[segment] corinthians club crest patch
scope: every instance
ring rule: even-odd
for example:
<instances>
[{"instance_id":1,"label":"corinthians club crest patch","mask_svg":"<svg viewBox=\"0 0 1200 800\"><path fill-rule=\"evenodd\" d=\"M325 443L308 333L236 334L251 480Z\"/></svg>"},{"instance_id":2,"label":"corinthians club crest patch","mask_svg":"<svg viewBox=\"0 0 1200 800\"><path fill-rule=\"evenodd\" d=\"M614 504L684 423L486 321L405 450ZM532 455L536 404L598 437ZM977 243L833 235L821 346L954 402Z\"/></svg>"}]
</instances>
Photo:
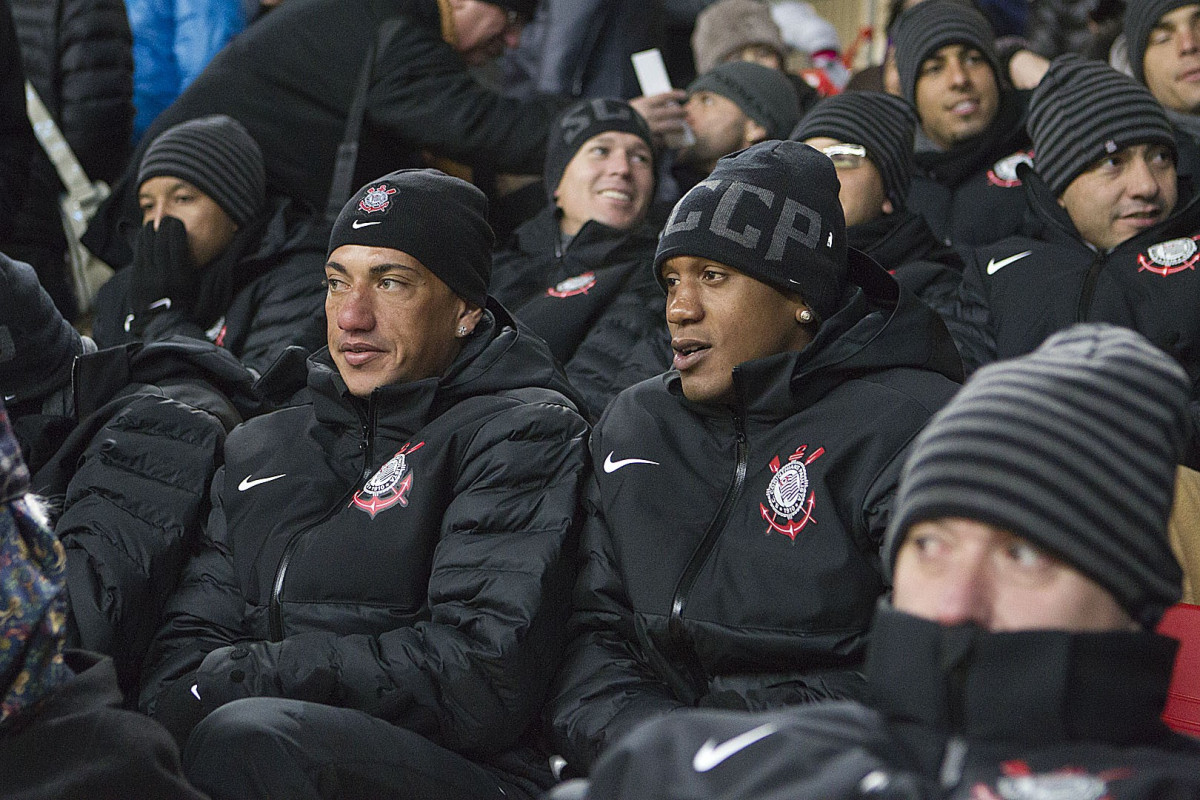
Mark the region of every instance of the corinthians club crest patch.
<instances>
[{"instance_id":1,"label":"corinthians club crest patch","mask_svg":"<svg viewBox=\"0 0 1200 800\"><path fill-rule=\"evenodd\" d=\"M368 513L372 519L379 513L397 504L403 507L408 506L408 497L413 481L413 476L406 458L421 448L425 442L421 442L411 447L407 443L373 475L353 497L351 504Z\"/></svg>"},{"instance_id":2,"label":"corinthians club crest patch","mask_svg":"<svg viewBox=\"0 0 1200 800\"><path fill-rule=\"evenodd\" d=\"M1200 235L1169 240L1150 246L1144 254L1139 254L1137 260L1139 265L1138 272L1147 271L1165 276L1185 270L1195 270L1195 264L1200 258L1200 248L1197 244Z\"/></svg>"},{"instance_id":3,"label":"corinthians club crest patch","mask_svg":"<svg viewBox=\"0 0 1200 800\"><path fill-rule=\"evenodd\" d=\"M1132 771L1128 769L1112 769L1093 775L1081 769L1066 768L1046 773L1034 773L1025 762L1015 761L1002 764L1003 776L997 780L994 789L983 783L974 784L969 800L1106 800L1110 797L1108 782L1128 778Z\"/></svg>"},{"instance_id":4,"label":"corinthians club crest patch","mask_svg":"<svg viewBox=\"0 0 1200 800\"><path fill-rule=\"evenodd\" d=\"M551 288L547 289L546 294L551 297L564 298L586 293L596 285L595 272L589 271L563 281Z\"/></svg>"},{"instance_id":5,"label":"corinthians club crest patch","mask_svg":"<svg viewBox=\"0 0 1200 800\"><path fill-rule=\"evenodd\" d=\"M396 194L396 188L389 188L385 183L378 186L370 186L358 205L359 210L368 213L386 210L390 204L390 195Z\"/></svg>"},{"instance_id":6,"label":"corinthians club crest patch","mask_svg":"<svg viewBox=\"0 0 1200 800\"><path fill-rule=\"evenodd\" d=\"M773 531L786 536L794 542L797 534L811 522L815 522L812 515L815 504L815 493L811 490L806 468L826 451L820 446L810 455L806 455L808 445L801 445L788 459L787 464L782 464L776 455L768 465L774 474L766 489L767 506L760 503L760 514L768 524L767 535Z\"/></svg>"},{"instance_id":7,"label":"corinthians club crest patch","mask_svg":"<svg viewBox=\"0 0 1200 800\"><path fill-rule=\"evenodd\" d=\"M1032 164L1032 151L1021 151L1010 155L996 162L987 174L988 182L992 185L1004 188L1013 188L1021 186L1022 182L1017 175L1017 167L1021 164Z\"/></svg>"}]
</instances>

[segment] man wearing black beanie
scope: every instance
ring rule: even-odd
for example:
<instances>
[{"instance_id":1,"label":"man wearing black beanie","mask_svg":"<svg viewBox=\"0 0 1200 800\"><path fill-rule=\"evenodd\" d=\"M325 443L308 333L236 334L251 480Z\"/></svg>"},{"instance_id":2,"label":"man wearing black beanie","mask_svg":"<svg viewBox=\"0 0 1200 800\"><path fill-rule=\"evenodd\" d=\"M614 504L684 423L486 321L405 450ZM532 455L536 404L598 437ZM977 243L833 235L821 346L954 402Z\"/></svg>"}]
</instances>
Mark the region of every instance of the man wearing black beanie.
<instances>
[{"instance_id":1,"label":"man wearing black beanie","mask_svg":"<svg viewBox=\"0 0 1200 800\"><path fill-rule=\"evenodd\" d=\"M1163 106L1172 124L1187 135L1193 145L1200 142L1200 4L1186 0L1143 0L1127 4L1124 19L1124 34L1128 49L1129 65L1134 77L1143 83Z\"/></svg>"},{"instance_id":2,"label":"man wearing black beanie","mask_svg":"<svg viewBox=\"0 0 1200 800\"><path fill-rule=\"evenodd\" d=\"M908 206L924 216L937 237L963 251L1019 231L1024 220L1025 204L1014 166L1028 159L1029 140L1023 126L1028 93L1012 89L1005 81L994 45L992 30L985 16L964 0L926 0L904 11L894 25L894 57L902 96L915 106L920 126L917 132L914 176Z\"/></svg>"},{"instance_id":3,"label":"man wearing black beanie","mask_svg":"<svg viewBox=\"0 0 1200 800\"><path fill-rule=\"evenodd\" d=\"M564 635L578 494L585 468L587 430L569 386L547 348L488 296L492 239L484 193L465 181L431 170L400 170L365 183L346 204L333 226L325 271L328 344L289 377L303 387L306 401L248 421L227 437L223 469L213 478L213 510L197 556L186 567L146 662L139 706L165 724L185 747L187 777L214 800L261 798L440 798L530 800L551 782L546 753L537 750L536 720Z\"/></svg>"},{"instance_id":4,"label":"man wearing black beanie","mask_svg":"<svg viewBox=\"0 0 1200 800\"><path fill-rule=\"evenodd\" d=\"M669 336L663 323L662 297L650 270L658 235L646 220L655 188L656 153L648 125L627 102L599 97L572 105L551 125L543 182L550 202L533 218L519 227L493 258L493 295L547 343L586 402L589 414L596 419L617 392L665 370L670 362Z\"/></svg>"},{"instance_id":5,"label":"man wearing black beanie","mask_svg":"<svg viewBox=\"0 0 1200 800\"><path fill-rule=\"evenodd\" d=\"M1033 166L1020 169L1031 211L1031 234L1009 237L968 255L953 330L968 368L1030 352L1051 334L1077 321L1103 321L1135 329L1178 360L1195 380L1200 378L1200 306L1194 301L1200 282L1196 269L1200 231L1200 201L1177 176L1175 134L1161 107L1142 84L1102 63L1067 54L1054 60L1030 102L1029 125L1035 152ZM1188 451L1189 465L1197 455Z\"/></svg>"},{"instance_id":6,"label":"man wearing black beanie","mask_svg":"<svg viewBox=\"0 0 1200 800\"><path fill-rule=\"evenodd\" d=\"M941 313L949 313L962 273L962 259L954 249L936 240L924 217L906 207L913 167L913 146L916 123L915 112L909 103L893 95L868 91L853 91L827 98L804 116L790 136L823 152L833 160L841 186L839 196L846 217L848 244L862 251L889 270L900 283Z\"/></svg>"},{"instance_id":7,"label":"man wearing black beanie","mask_svg":"<svg viewBox=\"0 0 1200 800\"><path fill-rule=\"evenodd\" d=\"M836 172L830 158L796 141L769 141L722 158L709 176L680 200L662 234L655 258L655 274L667 293L666 318L674 351L673 370L619 393L598 423L591 440L594 475L588 494L582 552L587 554L575 592L574 633L549 711L554 742L572 770L584 773L611 742L644 721L687 707L759 709L858 695L866 626L884 585L878 555L902 456L913 436L958 387L959 359L940 319L870 259L847 247Z\"/></svg>"},{"instance_id":8,"label":"man wearing black beanie","mask_svg":"<svg viewBox=\"0 0 1200 800\"><path fill-rule=\"evenodd\" d=\"M1200 797L1200 742L1169 730L1162 717L1179 642L1154 632L1161 616L1180 596L1181 571L1168 543L1167 530L1178 450L1186 434L1189 379L1172 360L1134 331L1090 323L1058 333L1034 353L982 369L916 438L905 464L883 553L894 584L892 599L878 603L865 670L871 692L864 703L825 704L777 713L680 712L643 727L610 749L586 787L577 786L571 797L587 800L693 800L791 798L912 798L1148 800Z\"/></svg>"}]
</instances>

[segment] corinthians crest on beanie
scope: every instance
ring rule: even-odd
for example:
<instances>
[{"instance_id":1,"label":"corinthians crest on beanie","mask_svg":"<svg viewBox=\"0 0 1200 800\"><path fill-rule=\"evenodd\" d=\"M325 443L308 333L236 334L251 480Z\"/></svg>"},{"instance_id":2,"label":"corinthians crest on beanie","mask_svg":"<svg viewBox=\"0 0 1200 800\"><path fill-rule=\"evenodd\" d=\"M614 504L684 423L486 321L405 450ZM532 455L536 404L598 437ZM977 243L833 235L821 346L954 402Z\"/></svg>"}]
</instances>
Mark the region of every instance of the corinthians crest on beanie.
<instances>
[{"instance_id":1,"label":"corinthians crest on beanie","mask_svg":"<svg viewBox=\"0 0 1200 800\"><path fill-rule=\"evenodd\" d=\"M390 173L361 187L344 206L333 226L328 249L329 256L342 245L359 245L391 248L411 255L440 279L457 295L481 307L486 305L491 268L491 250L494 243L494 235L487 221L488 207L486 195L474 185L434 169L408 169Z\"/></svg>"},{"instance_id":2,"label":"corinthians crest on beanie","mask_svg":"<svg viewBox=\"0 0 1200 800\"><path fill-rule=\"evenodd\" d=\"M726 265L781 290L799 293L823 321L838 311L848 280L847 253L844 217L839 198L840 186L831 160L810 146L792 141L766 141L721 158L708 178L691 189L676 205L663 230L655 257L655 274L662 284L661 265L668 259L680 255L700 256Z\"/></svg>"}]
</instances>

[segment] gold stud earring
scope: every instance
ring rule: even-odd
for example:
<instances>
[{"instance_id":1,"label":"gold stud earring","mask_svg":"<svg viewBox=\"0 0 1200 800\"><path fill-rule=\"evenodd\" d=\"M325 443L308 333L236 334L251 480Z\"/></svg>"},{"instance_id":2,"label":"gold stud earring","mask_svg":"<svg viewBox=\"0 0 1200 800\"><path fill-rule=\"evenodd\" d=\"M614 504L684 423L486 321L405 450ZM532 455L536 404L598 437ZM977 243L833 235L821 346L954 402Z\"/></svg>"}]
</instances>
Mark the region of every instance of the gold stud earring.
<instances>
[{"instance_id":1,"label":"gold stud earring","mask_svg":"<svg viewBox=\"0 0 1200 800\"><path fill-rule=\"evenodd\" d=\"M799 319L801 323L806 324L812 322L814 318L813 312L810 309L806 308L801 311L799 315Z\"/></svg>"}]
</instances>

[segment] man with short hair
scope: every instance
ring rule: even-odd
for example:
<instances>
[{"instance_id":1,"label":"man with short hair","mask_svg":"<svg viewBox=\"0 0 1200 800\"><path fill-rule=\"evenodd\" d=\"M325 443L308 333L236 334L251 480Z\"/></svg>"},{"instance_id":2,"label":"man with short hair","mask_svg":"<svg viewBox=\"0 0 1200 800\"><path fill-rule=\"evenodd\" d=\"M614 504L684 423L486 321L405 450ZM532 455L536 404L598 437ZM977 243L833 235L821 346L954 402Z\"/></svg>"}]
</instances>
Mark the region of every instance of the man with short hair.
<instances>
[{"instance_id":1,"label":"man with short hair","mask_svg":"<svg viewBox=\"0 0 1200 800\"><path fill-rule=\"evenodd\" d=\"M578 102L556 120L549 135L543 181L550 202L539 214L516 230L509 244L494 256L493 295L546 341L585 400L590 414L596 419L617 392L667 369L671 358L669 336L663 322L662 295L650 271L658 234L646 220L655 188L655 152L649 128L637 112L624 101L600 98Z\"/></svg>"},{"instance_id":2,"label":"man with short hair","mask_svg":"<svg viewBox=\"0 0 1200 800\"><path fill-rule=\"evenodd\" d=\"M312 355L297 376L308 400L255 418L231 431L212 489L212 511L199 548L169 602L146 664L139 704L185 742L188 778L215 800L257 798L533 798L550 780L545 754L536 751L536 721L562 643L574 551L577 496L585 470L587 425L576 412L571 389L542 341L522 329L488 295L491 249L486 197L474 185L433 170L401 170L371 181L353 195L333 226L325 272L328 347Z\"/></svg>"},{"instance_id":3,"label":"man with short hair","mask_svg":"<svg viewBox=\"0 0 1200 800\"><path fill-rule=\"evenodd\" d=\"M949 312L962 274L962 260L955 250L937 241L924 218L906 207L911 178L916 116L910 104L897 97L879 92L855 91L828 98L803 117L790 138L805 142L832 158L840 184L839 196L846 219L848 243L888 269L900 283L940 312Z\"/></svg>"},{"instance_id":4,"label":"man with short hair","mask_svg":"<svg viewBox=\"0 0 1200 800\"><path fill-rule=\"evenodd\" d=\"M903 12L895 24L894 57L902 96L915 106L920 125L917 133L914 176L908 206L925 216L936 237L963 251L1004 237L1021 229L1025 213L1025 200L1014 170L1016 164L1029 159L1024 117L1027 94L1011 89L1005 82L988 20L971 6L958 0L926 0Z\"/></svg>"},{"instance_id":5,"label":"man with short hair","mask_svg":"<svg viewBox=\"0 0 1200 800\"><path fill-rule=\"evenodd\" d=\"M646 720L691 706L762 709L859 694L866 627L883 584L878 554L903 453L914 435L958 387L959 358L939 319L870 259L847 247L835 169L827 157L796 141L769 141L729 155L679 202L663 232L655 258L656 276L667 292L666 317L674 351L673 370L624 390L610 404L590 439L595 473L586 497L582 571L576 585L570 644L549 712L554 742L572 770L585 773L608 744Z\"/></svg>"},{"instance_id":6,"label":"man with short hair","mask_svg":"<svg viewBox=\"0 0 1200 800\"><path fill-rule=\"evenodd\" d=\"M1152 632L1160 617L1180 596L1181 572L1167 540L1177 455L1186 436L1190 381L1178 365L1137 333L1113 326L1089 323L1058 333L1031 355L989 366L975 375L917 438L905 466L884 551L894 582L893 600L879 603L866 668L872 698L864 704L827 704L771 714L682 712L647 725L612 748L595 768L589 791L573 793L588 800L815 797L1092 798L1127 800L1200 796L1200 744L1170 731L1160 719L1178 642Z\"/></svg>"},{"instance_id":7,"label":"man with short hair","mask_svg":"<svg viewBox=\"0 0 1200 800\"><path fill-rule=\"evenodd\" d=\"M1036 154L1033 168L1020 168L1036 227L1033 235L1014 236L978 250L968 258L953 329L969 371L987 362L1028 353L1054 332L1079 321L1104 321L1133 328L1177 359L1194 379L1200 375L1200 306L1193 300L1200 283L1195 267L1200 229L1200 204L1194 195L1181 197L1175 162L1175 135L1161 107L1143 85L1101 63L1070 54L1056 59L1032 98L1028 123Z\"/></svg>"}]
</instances>

